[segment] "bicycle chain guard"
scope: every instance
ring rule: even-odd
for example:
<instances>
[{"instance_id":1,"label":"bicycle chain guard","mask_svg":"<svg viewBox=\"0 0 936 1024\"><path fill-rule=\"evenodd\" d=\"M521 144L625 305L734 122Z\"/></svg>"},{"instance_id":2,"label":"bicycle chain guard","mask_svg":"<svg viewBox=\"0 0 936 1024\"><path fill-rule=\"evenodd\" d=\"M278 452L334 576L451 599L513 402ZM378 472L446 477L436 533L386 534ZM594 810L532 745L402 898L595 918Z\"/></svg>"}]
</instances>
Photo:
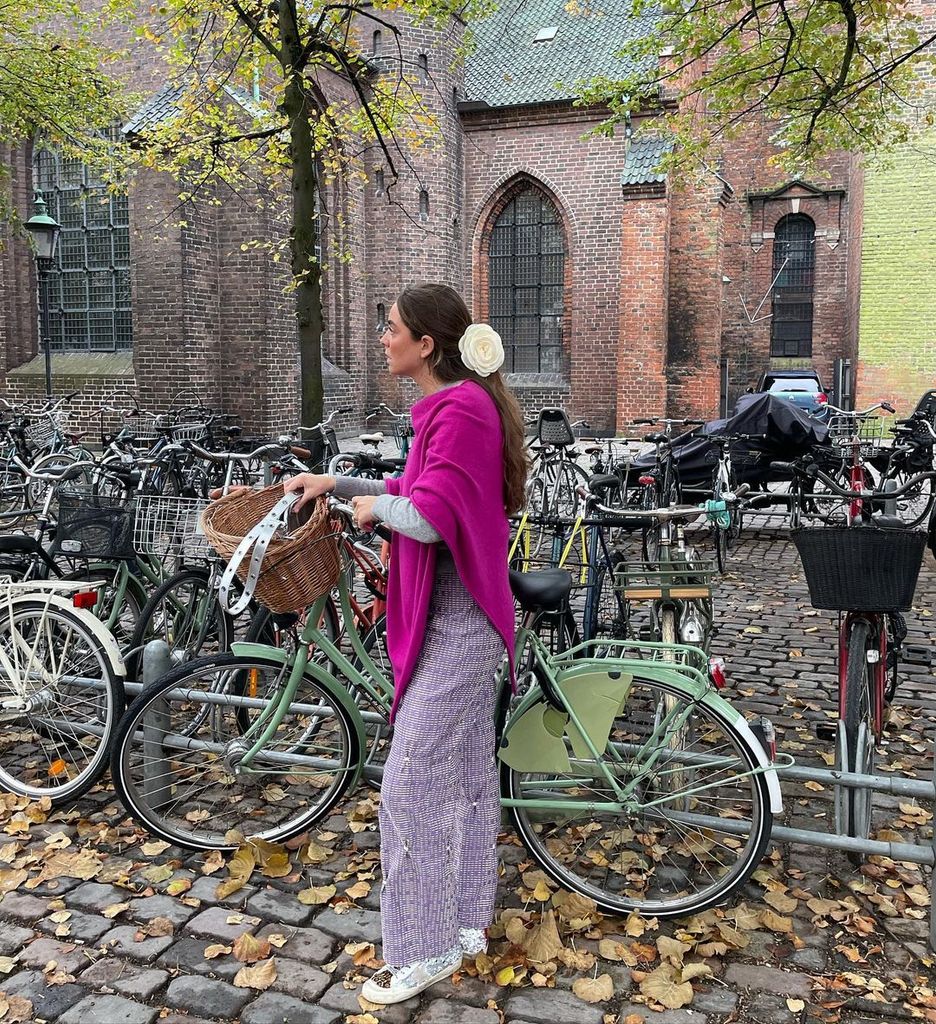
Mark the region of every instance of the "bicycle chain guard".
<instances>
[{"instance_id":1,"label":"bicycle chain guard","mask_svg":"<svg viewBox=\"0 0 936 1024\"><path fill-rule=\"evenodd\" d=\"M523 772L554 772L574 774L565 741L567 735L575 758L590 761L593 757L585 736L599 752L604 751L615 719L619 714L631 689L633 675L616 672L613 677L606 671L590 671L585 673L569 673L564 679L561 673L555 684L580 723L585 735L574 725L568 712L552 707L544 701L533 704L512 724L502 740L498 754L500 760L515 770Z\"/></svg>"}]
</instances>

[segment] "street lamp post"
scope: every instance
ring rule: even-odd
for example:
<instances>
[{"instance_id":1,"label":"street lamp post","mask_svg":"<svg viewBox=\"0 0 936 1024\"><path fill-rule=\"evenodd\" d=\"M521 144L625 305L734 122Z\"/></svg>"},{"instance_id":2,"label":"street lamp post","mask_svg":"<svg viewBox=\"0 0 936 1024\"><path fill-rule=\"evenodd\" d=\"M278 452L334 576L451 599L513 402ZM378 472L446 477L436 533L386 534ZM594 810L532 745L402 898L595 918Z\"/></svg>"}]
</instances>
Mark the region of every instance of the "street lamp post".
<instances>
[{"instance_id":1,"label":"street lamp post","mask_svg":"<svg viewBox=\"0 0 936 1024\"><path fill-rule=\"evenodd\" d=\"M50 340L45 325L42 301L42 283L47 272L52 266L61 229L59 224L49 215L41 193L37 190L34 197L34 214L23 225L31 234L37 267L37 297L39 342L43 349L45 363L46 395L47 401L52 399L52 384Z\"/></svg>"}]
</instances>

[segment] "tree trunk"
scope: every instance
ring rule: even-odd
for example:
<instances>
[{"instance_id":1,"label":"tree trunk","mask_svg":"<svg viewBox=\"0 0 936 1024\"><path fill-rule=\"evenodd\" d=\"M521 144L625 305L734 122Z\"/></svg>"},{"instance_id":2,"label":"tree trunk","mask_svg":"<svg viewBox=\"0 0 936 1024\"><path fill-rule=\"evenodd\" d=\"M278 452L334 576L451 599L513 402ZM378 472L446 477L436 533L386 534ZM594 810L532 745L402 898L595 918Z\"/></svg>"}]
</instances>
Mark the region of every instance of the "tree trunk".
<instances>
[{"instance_id":1,"label":"tree trunk","mask_svg":"<svg viewBox=\"0 0 936 1024\"><path fill-rule=\"evenodd\" d=\"M287 83L283 100L284 111L291 126L290 147L292 186L291 271L296 282L295 303L300 371L301 405L301 424L307 426L319 423L323 417L323 389L321 344L322 328L321 273L315 250L320 226L316 220L317 168L312 142L311 120L315 112L303 90L301 62L302 47L299 30L293 19L289 0L279 0L279 20Z\"/></svg>"}]
</instances>

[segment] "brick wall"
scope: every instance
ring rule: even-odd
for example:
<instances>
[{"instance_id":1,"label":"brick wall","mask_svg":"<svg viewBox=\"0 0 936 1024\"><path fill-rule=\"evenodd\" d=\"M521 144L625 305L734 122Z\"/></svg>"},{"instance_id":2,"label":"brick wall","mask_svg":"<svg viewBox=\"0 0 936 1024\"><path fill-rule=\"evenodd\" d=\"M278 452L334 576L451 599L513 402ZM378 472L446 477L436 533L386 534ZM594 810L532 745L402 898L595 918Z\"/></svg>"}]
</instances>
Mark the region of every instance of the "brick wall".
<instances>
[{"instance_id":1,"label":"brick wall","mask_svg":"<svg viewBox=\"0 0 936 1024\"><path fill-rule=\"evenodd\" d=\"M931 129L896 152L889 168L871 167L865 175L864 222L860 270L861 278L860 331L856 404L860 409L885 398L892 401L900 415L908 415L924 391L936 388L936 214L936 131ZM921 78L923 89L919 104L920 119L936 111L936 83L931 72L928 78ZM936 26L936 3L913 5L923 14L931 32Z\"/></svg>"},{"instance_id":2,"label":"brick wall","mask_svg":"<svg viewBox=\"0 0 936 1024\"><path fill-rule=\"evenodd\" d=\"M670 416L710 419L718 415L722 317L721 297L724 221L722 208L727 197L723 182L711 174L696 185L674 191L671 206L667 335L667 409Z\"/></svg>"},{"instance_id":3,"label":"brick wall","mask_svg":"<svg viewBox=\"0 0 936 1024\"><path fill-rule=\"evenodd\" d=\"M611 212L621 209L620 175L624 158L623 143L619 138L582 140L583 133L598 120L594 112L574 110L563 104L547 104L532 110L497 109L463 114L465 149L466 262L472 267L471 300L475 319L488 319L486 234L506 192L520 179L535 181L553 201L562 217L567 243L563 339L569 355L569 393L540 386L532 389L547 398L546 404L566 407L571 419L586 418L596 429L614 429L617 386L616 369L620 333L619 304L621 289L621 220Z\"/></svg>"},{"instance_id":4,"label":"brick wall","mask_svg":"<svg viewBox=\"0 0 936 1024\"><path fill-rule=\"evenodd\" d=\"M622 216L620 319L620 338L617 356L617 375L616 415L618 432L625 433L631 419L664 416L667 412L667 353L668 303L670 284L670 199L662 185L655 190L634 190L625 194Z\"/></svg>"},{"instance_id":5,"label":"brick wall","mask_svg":"<svg viewBox=\"0 0 936 1024\"><path fill-rule=\"evenodd\" d=\"M730 377L730 404L768 368L783 366L787 361L770 359L773 234L781 218L796 211L808 215L816 225L813 340L811 357L798 363L817 368L826 380L831 380L834 359L854 356L857 340L858 275L854 271L854 248L860 245L861 215L861 171L857 157L837 153L823 161L802 188L767 162L773 151L763 126L751 125L740 138L726 145L719 171L734 191L724 210L724 248L722 302L722 354L728 358ZM750 315L766 296L755 323L750 323L740 300L743 295Z\"/></svg>"}]
</instances>

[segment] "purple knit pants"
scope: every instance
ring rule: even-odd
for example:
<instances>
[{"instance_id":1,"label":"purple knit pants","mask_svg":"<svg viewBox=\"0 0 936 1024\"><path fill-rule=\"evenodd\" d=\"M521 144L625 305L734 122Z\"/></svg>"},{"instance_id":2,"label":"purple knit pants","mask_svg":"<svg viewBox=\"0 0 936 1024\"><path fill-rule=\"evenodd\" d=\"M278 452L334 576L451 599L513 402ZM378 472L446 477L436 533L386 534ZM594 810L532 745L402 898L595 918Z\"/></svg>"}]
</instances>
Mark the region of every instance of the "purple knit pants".
<instances>
[{"instance_id":1,"label":"purple knit pants","mask_svg":"<svg viewBox=\"0 0 936 1024\"><path fill-rule=\"evenodd\" d=\"M493 920L498 864L496 841L500 823L499 785L495 761L495 672L504 652L503 641L463 586L449 556L439 558L422 653L396 715L392 740L383 778L379 811L382 873L381 904L383 959L394 967L447 952L458 945L458 927L485 929Z\"/></svg>"}]
</instances>

